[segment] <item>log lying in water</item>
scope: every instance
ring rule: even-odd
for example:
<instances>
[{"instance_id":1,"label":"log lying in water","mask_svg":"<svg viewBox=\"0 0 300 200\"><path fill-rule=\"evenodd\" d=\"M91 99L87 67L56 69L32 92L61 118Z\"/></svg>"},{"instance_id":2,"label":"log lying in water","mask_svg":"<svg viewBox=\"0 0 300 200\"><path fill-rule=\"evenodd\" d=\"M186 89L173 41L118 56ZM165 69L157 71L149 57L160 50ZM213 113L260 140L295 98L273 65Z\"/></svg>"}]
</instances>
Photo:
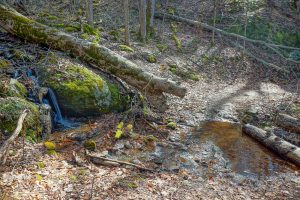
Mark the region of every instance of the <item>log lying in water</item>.
<instances>
[{"instance_id":1,"label":"log lying in water","mask_svg":"<svg viewBox=\"0 0 300 200\"><path fill-rule=\"evenodd\" d=\"M300 133L300 120L298 119L285 114L279 114L277 117L276 124L284 129L288 130L289 131Z\"/></svg>"},{"instance_id":2,"label":"log lying in water","mask_svg":"<svg viewBox=\"0 0 300 200\"><path fill-rule=\"evenodd\" d=\"M300 148L278 137L272 133L267 132L261 129L251 125L247 124L243 126L243 132L249 135L257 140L269 148L273 150L283 157L293 162L298 166L300 167Z\"/></svg>"},{"instance_id":3,"label":"log lying in water","mask_svg":"<svg viewBox=\"0 0 300 200\"><path fill-rule=\"evenodd\" d=\"M158 95L164 92L172 94L180 97L184 97L186 93L186 89L180 86L175 82L162 78L156 76L141 69L137 65L103 46L84 40L74 37L73 36L58 30L39 23L28 18L22 15L13 9L2 4L0 4L0 26L8 32L19 37L31 42L48 46L55 49L67 52L88 62L92 62L99 68L113 74L127 82L128 84L133 86L140 90L145 90L149 93Z\"/></svg>"}]
</instances>

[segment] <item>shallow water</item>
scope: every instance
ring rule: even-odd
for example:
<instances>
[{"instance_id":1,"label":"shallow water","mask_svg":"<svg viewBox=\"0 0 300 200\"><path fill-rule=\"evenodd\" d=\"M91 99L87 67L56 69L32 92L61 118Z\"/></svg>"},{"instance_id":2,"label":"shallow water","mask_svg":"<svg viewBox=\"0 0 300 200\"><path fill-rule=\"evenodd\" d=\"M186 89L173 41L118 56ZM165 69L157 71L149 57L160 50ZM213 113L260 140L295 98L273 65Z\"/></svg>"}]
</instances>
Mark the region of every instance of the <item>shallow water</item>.
<instances>
[{"instance_id":1,"label":"shallow water","mask_svg":"<svg viewBox=\"0 0 300 200\"><path fill-rule=\"evenodd\" d=\"M264 176L274 175L278 172L293 172L298 169L296 166L286 161L266 148L256 141L248 136L242 133L242 129L240 125L223 122L206 122L202 124L199 138L201 144L207 141L211 141L223 151L225 157L230 160L232 170L238 173L247 175Z\"/></svg>"}]
</instances>

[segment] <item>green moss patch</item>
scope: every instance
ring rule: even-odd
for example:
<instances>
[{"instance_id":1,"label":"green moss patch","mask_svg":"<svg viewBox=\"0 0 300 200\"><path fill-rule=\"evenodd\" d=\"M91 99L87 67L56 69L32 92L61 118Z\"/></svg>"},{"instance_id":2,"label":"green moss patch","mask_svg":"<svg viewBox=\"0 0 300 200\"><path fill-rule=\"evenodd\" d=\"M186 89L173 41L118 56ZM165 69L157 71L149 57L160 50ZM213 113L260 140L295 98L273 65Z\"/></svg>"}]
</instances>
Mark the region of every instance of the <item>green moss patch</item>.
<instances>
[{"instance_id":1,"label":"green moss patch","mask_svg":"<svg viewBox=\"0 0 300 200\"><path fill-rule=\"evenodd\" d=\"M79 29L81 29L79 25L75 26L77 25L69 25L65 27L64 26L64 30L68 32L77 32L81 30Z\"/></svg>"},{"instance_id":2,"label":"green moss patch","mask_svg":"<svg viewBox=\"0 0 300 200\"><path fill-rule=\"evenodd\" d=\"M157 61L157 60L156 56L152 54L153 55L148 55L147 60L149 63L156 63Z\"/></svg>"},{"instance_id":3,"label":"green moss patch","mask_svg":"<svg viewBox=\"0 0 300 200\"><path fill-rule=\"evenodd\" d=\"M182 44L180 39L175 35L177 34L173 34L172 37L173 40L177 48L177 49L181 49L182 48Z\"/></svg>"},{"instance_id":4,"label":"green moss patch","mask_svg":"<svg viewBox=\"0 0 300 200\"><path fill-rule=\"evenodd\" d=\"M130 47L126 45L119 45L119 47L121 51L130 52L134 52L134 50Z\"/></svg>"},{"instance_id":5,"label":"green moss patch","mask_svg":"<svg viewBox=\"0 0 300 200\"><path fill-rule=\"evenodd\" d=\"M175 64L169 64L169 71L185 80L190 79L188 80L198 81L200 80L199 76L194 72L189 70L186 70L182 68L180 68Z\"/></svg>"},{"instance_id":6,"label":"green moss patch","mask_svg":"<svg viewBox=\"0 0 300 200\"><path fill-rule=\"evenodd\" d=\"M174 122L170 122L167 124L167 128L175 130L177 126L178 125Z\"/></svg>"},{"instance_id":7,"label":"green moss patch","mask_svg":"<svg viewBox=\"0 0 300 200\"><path fill-rule=\"evenodd\" d=\"M16 49L14 49L13 52L14 58L13 58L14 60L27 61L33 61L34 59L35 58L31 55L27 54L20 50Z\"/></svg>"},{"instance_id":8,"label":"green moss patch","mask_svg":"<svg viewBox=\"0 0 300 200\"><path fill-rule=\"evenodd\" d=\"M34 140L35 140L42 130L42 128L40 122L40 116L38 108L36 105L23 99L14 97L9 97L7 98L0 98L0 130L9 134L10 134L15 130L17 123L18 119L21 114L25 109L29 109L30 111L26 118L25 119L24 126L26 129L26 133Z\"/></svg>"},{"instance_id":9,"label":"green moss patch","mask_svg":"<svg viewBox=\"0 0 300 200\"><path fill-rule=\"evenodd\" d=\"M84 142L84 148L88 149L86 150L94 151L96 148L96 142L93 140L88 140Z\"/></svg>"},{"instance_id":10,"label":"green moss patch","mask_svg":"<svg viewBox=\"0 0 300 200\"><path fill-rule=\"evenodd\" d=\"M164 53L167 49L167 45L161 44L160 43L156 45L156 46L161 53Z\"/></svg>"},{"instance_id":11,"label":"green moss patch","mask_svg":"<svg viewBox=\"0 0 300 200\"><path fill-rule=\"evenodd\" d=\"M17 97L24 98L26 95L27 91L25 87L19 82L15 79L2 79L0 82L0 97Z\"/></svg>"},{"instance_id":12,"label":"green moss patch","mask_svg":"<svg viewBox=\"0 0 300 200\"><path fill-rule=\"evenodd\" d=\"M1 59L0 57L0 70L3 69L5 69L9 67L10 65L11 67L11 63L7 60L5 59Z\"/></svg>"}]
</instances>

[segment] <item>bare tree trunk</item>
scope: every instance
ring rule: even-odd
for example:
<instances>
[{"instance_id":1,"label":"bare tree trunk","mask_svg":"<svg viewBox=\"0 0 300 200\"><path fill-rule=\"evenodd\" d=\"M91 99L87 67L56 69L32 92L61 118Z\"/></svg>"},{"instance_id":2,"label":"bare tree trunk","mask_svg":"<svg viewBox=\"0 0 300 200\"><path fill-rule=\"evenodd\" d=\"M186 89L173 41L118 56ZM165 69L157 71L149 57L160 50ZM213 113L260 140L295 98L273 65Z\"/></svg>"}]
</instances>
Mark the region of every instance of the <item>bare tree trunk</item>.
<instances>
[{"instance_id":1,"label":"bare tree trunk","mask_svg":"<svg viewBox=\"0 0 300 200\"><path fill-rule=\"evenodd\" d=\"M151 12L150 17L150 27L153 28L154 26L154 21L155 9L155 5L156 1L155 0L151 0L151 7L150 14Z\"/></svg>"},{"instance_id":2,"label":"bare tree trunk","mask_svg":"<svg viewBox=\"0 0 300 200\"><path fill-rule=\"evenodd\" d=\"M244 10L245 12L245 18L244 33L244 37L247 37L247 33L248 19L248 7L247 9L248 4L248 0L245 0ZM244 51L245 53L246 46L246 42L244 39L243 43Z\"/></svg>"},{"instance_id":3,"label":"bare tree trunk","mask_svg":"<svg viewBox=\"0 0 300 200\"><path fill-rule=\"evenodd\" d=\"M217 7L216 9L217 5L216 0L214 0L214 9L213 24L214 29L216 26L216 21ZM215 44L215 30L213 30L212 39L212 44Z\"/></svg>"},{"instance_id":4,"label":"bare tree trunk","mask_svg":"<svg viewBox=\"0 0 300 200\"><path fill-rule=\"evenodd\" d=\"M300 0L298 0L296 4L296 8L298 13L298 19L300 19Z\"/></svg>"},{"instance_id":5,"label":"bare tree trunk","mask_svg":"<svg viewBox=\"0 0 300 200\"><path fill-rule=\"evenodd\" d=\"M148 36L150 36L154 29L153 25L154 21L155 5L155 0L148 0L147 3L146 24L146 31Z\"/></svg>"},{"instance_id":6,"label":"bare tree trunk","mask_svg":"<svg viewBox=\"0 0 300 200\"><path fill-rule=\"evenodd\" d=\"M140 33L141 39L144 43L146 41L146 37L147 33L146 29L147 29L146 15L147 11L147 0L139 0L139 12L140 28Z\"/></svg>"},{"instance_id":7,"label":"bare tree trunk","mask_svg":"<svg viewBox=\"0 0 300 200\"><path fill-rule=\"evenodd\" d=\"M133 86L142 91L147 91L151 94L159 95L164 92L176 95L180 97L184 97L186 93L186 89L178 85L177 83L167 79L158 77L145 71L132 62L103 46L81 39L60 31L54 28L49 27L29 19L17 12L13 9L0 4L0 26L8 32L24 39L28 41L45 45L50 46L51 48L67 52L88 62L95 63L95 66L112 74L126 81L129 85Z\"/></svg>"},{"instance_id":8,"label":"bare tree trunk","mask_svg":"<svg viewBox=\"0 0 300 200\"><path fill-rule=\"evenodd\" d=\"M91 27L94 27L94 23L93 8L93 0L86 0L86 6L87 18L88 22Z\"/></svg>"},{"instance_id":9,"label":"bare tree trunk","mask_svg":"<svg viewBox=\"0 0 300 200\"><path fill-rule=\"evenodd\" d=\"M124 7L125 23L125 41L126 45L130 45L130 36L129 21L129 5L128 0L124 0Z\"/></svg>"},{"instance_id":10,"label":"bare tree trunk","mask_svg":"<svg viewBox=\"0 0 300 200\"><path fill-rule=\"evenodd\" d=\"M160 27L159 34L161 37L163 43L164 41L164 36L165 22L165 13L162 18L162 23ZM166 0L165 9L166 11L168 8L169 4L169 0Z\"/></svg>"}]
</instances>

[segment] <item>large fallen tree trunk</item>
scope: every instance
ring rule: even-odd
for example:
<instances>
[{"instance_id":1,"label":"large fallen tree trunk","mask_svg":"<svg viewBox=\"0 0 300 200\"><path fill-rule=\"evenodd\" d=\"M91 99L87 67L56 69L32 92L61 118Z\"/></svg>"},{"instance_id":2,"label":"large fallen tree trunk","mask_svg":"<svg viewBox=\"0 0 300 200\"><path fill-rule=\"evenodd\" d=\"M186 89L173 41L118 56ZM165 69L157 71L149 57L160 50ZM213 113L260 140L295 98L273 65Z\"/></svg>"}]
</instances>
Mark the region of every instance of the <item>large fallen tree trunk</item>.
<instances>
[{"instance_id":1,"label":"large fallen tree trunk","mask_svg":"<svg viewBox=\"0 0 300 200\"><path fill-rule=\"evenodd\" d=\"M278 49L283 48L281 49L295 50L299 51L300 49L300 48L282 45L275 44L266 42L265 41L252 39L238 34L228 32L210 25L205 23L177 16L164 13L155 13L155 17L164 20L165 18L171 20L180 22L193 26L205 29L206 30L214 32L220 35L226 36L232 38L232 37L237 38L241 40L255 44L259 44L265 46L286 60L296 64L299 64L300 62L283 56ZM245 48L239 45L232 42L229 42L238 48L242 48L244 53L261 63L269 67L271 67L279 71L282 71L286 73L291 73L288 69L281 67L275 65L267 62L262 59L261 59L256 56L252 55L249 51L245 51Z\"/></svg>"},{"instance_id":2,"label":"large fallen tree trunk","mask_svg":"<svg viewBox=\"0 0 300 200\"><path fill-rule=\"evenodd\" d=\"M285 114L279 114L277 117L276 124L281 127L289 131L294 131L292 132L300 133L300 120L298 119Z\"/></svg>"},{"instance_id":3,"label":"large fallen tree trunk","mask_svg":"<svg viewBox=\"0 0 300 200\"><path fill-rule=\"evenodd\" d=\"M157 13L159 12L155 13L155 17L158 18L162 19L164 18L176 21L185 23L192 26L200 27L207 30L214 31L223 35L224 35L241 39L249 42L261 44L269 47L280 48L288 49L293 50L300 50L300 48L287 46L283 45L274 44L265 42L266 41L252 39L238 34L228 32L202 22L197 21L181 17L164 13Z\"/></svg>"},{"instance_id":4,"label":"large fallen tree trunk","mask_svg":"<svg viewBox=\"0 0 300 200\"><path fill-rule=\"evenodd\" d=\"M278 137L272 133L271 132L267 132L261 129L251 125L247 124L243 126L243 132L249 135L263 144L276 152L284 158L286 158L291 161L295 163L296 165L300 167L300 148Z\"/></svg>"},{"instance_id":5,"label":"large fallen tree trunk","mask_svg":"<svg viewBox=\"0 0 300 200\"><path fill-rule=\"evenodd\" d=\"M84 40L77 38L58 30L39 23L22 15L10 7L0 4L0 26L8 32L19 37L34 43L42 44L61 51L67 52L88 62L92 62L101 69L113 74L127 82L129 84L141 90L145 90L149 93L158 95L164 92L172 94L180 97L184 97L186 93L186 89L180 86L175 82L162 78L156 76L141 69L137 65L103 46Z\"/></svg>"}]
</instances>

